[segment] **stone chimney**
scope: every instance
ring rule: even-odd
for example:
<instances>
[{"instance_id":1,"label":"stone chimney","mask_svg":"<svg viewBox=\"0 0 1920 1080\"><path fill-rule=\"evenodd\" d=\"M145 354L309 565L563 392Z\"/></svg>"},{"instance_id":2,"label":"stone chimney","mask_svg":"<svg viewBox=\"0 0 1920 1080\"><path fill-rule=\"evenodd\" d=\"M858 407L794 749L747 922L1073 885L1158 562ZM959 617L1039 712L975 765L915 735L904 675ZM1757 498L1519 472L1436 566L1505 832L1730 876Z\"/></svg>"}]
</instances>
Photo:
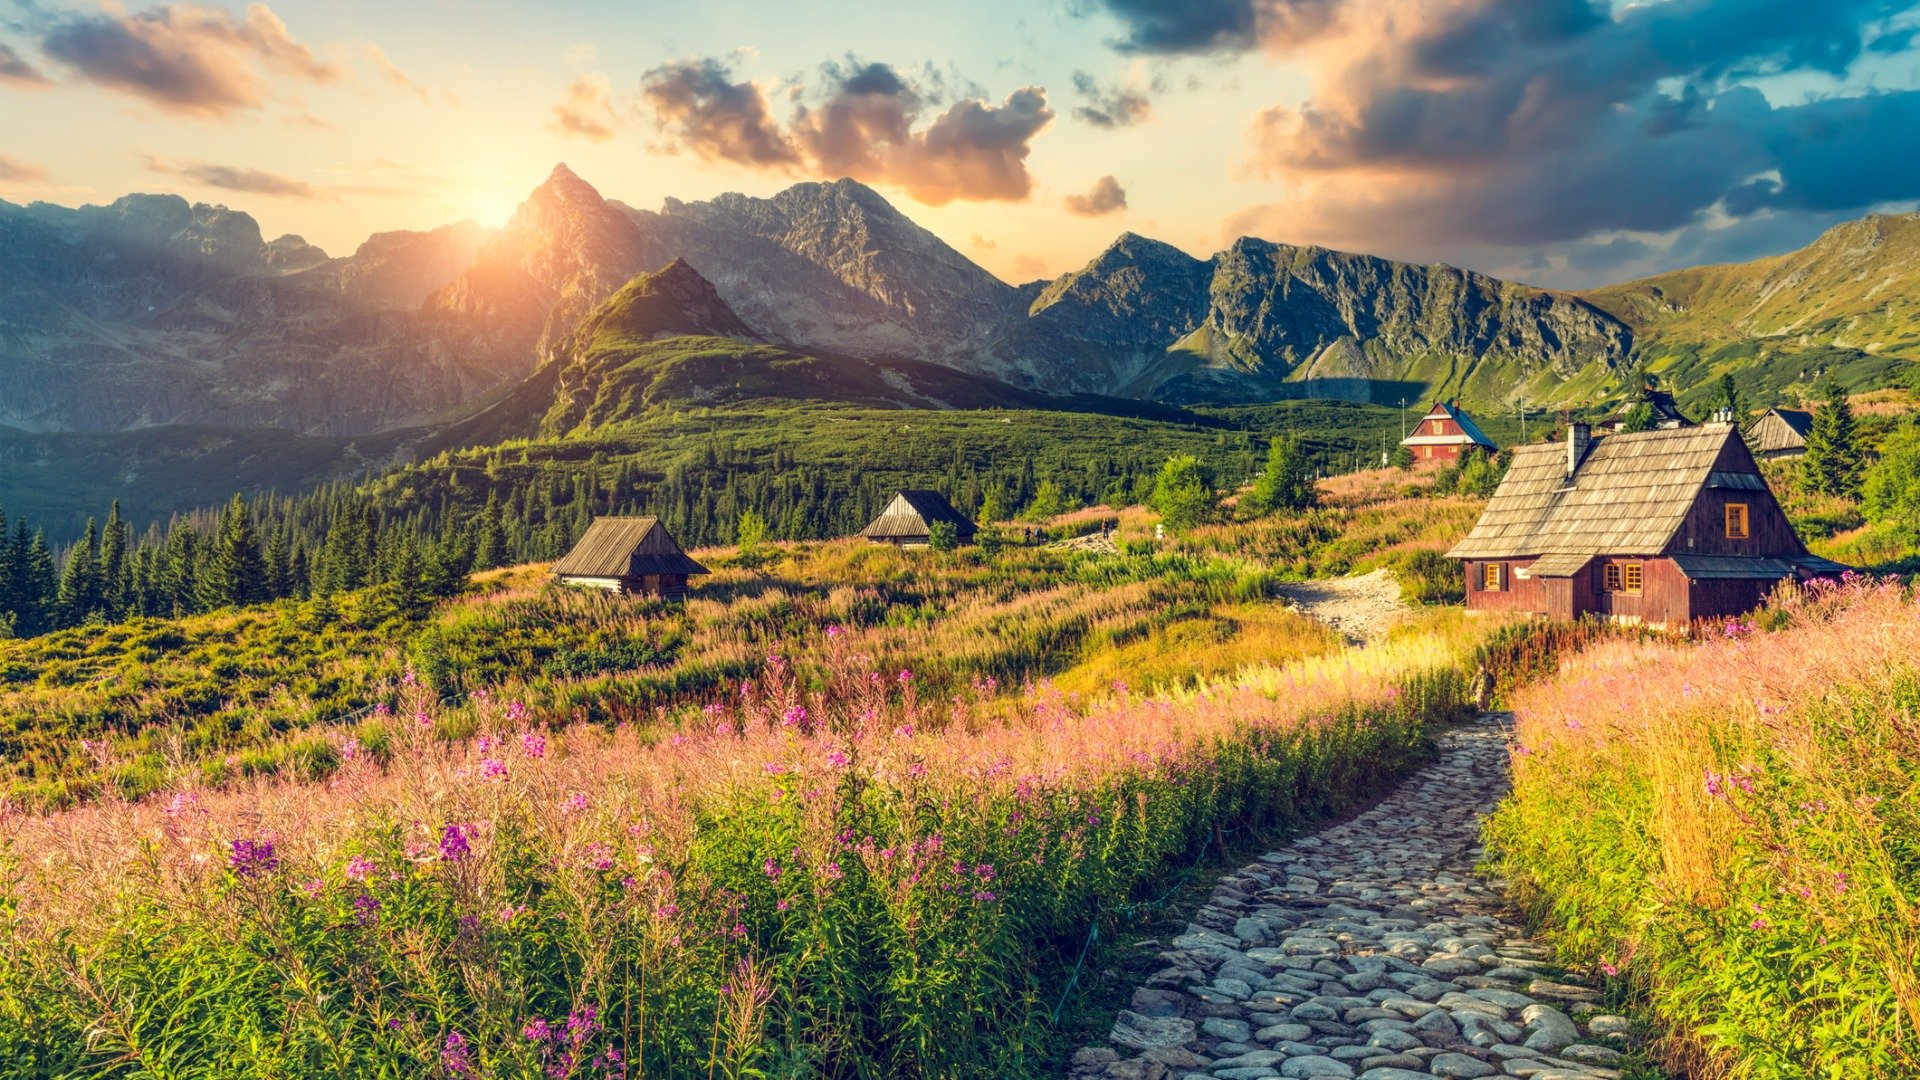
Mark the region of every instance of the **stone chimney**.
<instances>
[{"instance_id":1,"label":"stone chimney","mask_svg":"<svg viewBox=\"0 0 1920 1080\"><path fill-rule=\"evenodd\" d=\"M1568 429L1567 462L1566 474L1569 480L1573 478L1581 462L1588 451L1592 443L1590 427L1584 422L1572 422Z\"/></svg>"}]
</instances>

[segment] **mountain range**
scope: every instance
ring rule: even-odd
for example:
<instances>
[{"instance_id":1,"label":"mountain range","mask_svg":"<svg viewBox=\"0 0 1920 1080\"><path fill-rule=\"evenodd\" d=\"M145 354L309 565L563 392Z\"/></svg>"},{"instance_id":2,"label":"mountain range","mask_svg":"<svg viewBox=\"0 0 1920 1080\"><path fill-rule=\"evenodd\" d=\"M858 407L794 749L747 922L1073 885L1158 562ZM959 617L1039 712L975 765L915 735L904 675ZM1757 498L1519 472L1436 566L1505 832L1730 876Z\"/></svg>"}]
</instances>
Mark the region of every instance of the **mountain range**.
<instances>
[{"instance_id":1,"label":"mountain range","mask_svg":"<svg viewBox=\"0 0 1920 1080\"><path fill-rule=\"evenodd\" d=\"M562 165L495 231L464 222L425 232L383 232L338 259L293 235L267 241L250 215L165 195L129 195L105 206L0 205L0 501L74 517L121 490L150 517L259 487L299 488L460 447L586 432L664 407L707 408L775 398L896 409L1001 408L1099 413L1192 424L1187 406L1315 397L1392 404L1449 395L1486 414L1510 414L1513 403L1580 410L1609 406L1651 373L1696 411L1712 406L1722 374L1732 374L1748 405L1802 399L1824 374L1860 389L1911 377L1920 347L1920 215L1876 216L1837 226L1806 249L1746 264L1696 268L1579 294L1547 291L1462 270L1243 238L1206 260L1128 232L1077 271L1017 286L1000 281L858 182L802 183L764 200L735 194L643 212L607 198Z\"/></svg>"}]
</instances>

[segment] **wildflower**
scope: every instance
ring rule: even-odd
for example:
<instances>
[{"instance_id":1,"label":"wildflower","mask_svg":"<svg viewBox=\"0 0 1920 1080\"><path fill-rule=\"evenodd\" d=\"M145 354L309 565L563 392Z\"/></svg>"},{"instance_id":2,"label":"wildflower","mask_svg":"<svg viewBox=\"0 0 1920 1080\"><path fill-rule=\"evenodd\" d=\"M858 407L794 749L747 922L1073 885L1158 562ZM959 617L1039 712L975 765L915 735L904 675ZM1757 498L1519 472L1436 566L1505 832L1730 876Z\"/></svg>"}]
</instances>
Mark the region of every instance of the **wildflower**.
<instances>
[{"instance_id":1,"label":"wildflower","mask_svg":"<svg viewBox=\"0 0 1920 1080\"><path fill-rule=\"evenodd\" d=\"M1606 975L1610 977L1618 975L1619 970L1617 966L1609 962L1602 961L1599 965L1601 971Z\"/></svg>"},{"instance_id":2,"label":"wildflower","mask_svg":"<svg viewBox=\"0 0 1920 1080\"><path fill-rule=\"evenodd\" d=\"M433 726L433 717L424 709L418 709L415 714L415 720L418 726L422 728L427 728Z\"/></svg>"},{"instance_id":3,"label":"wildflower","mask_svg":"<svg viewBox=\"0 0 1920 1080\"><path fill-rule=\"evenodd\" d=\"M498 916L502 924L510 924L515 917L527 910L526 908L508 904L499 911Z\"/></svg>"},{"instance_id":4,"label":"wildflower","mask_svg":"<svg viewBox=\"0 0 1920 1080\"><path fill-rule=\"evenodd\" d=\"M356 855L349 860L345 867L345 876L350 880L358 882L364 882L373 876L377 869L377 865L364 856Z\"/></svg>"},{"instance_id":5,"label":"wildflower","mask_svg":"<svg viewBox=\"0 0 1920 1080\"><path fill-rule=\"evenodd\" d=\"M785 899L780 899L776 905L776 910L783 912L789 909L789 902Z\"/></svg>"},{"instance_id":6,"label":"wildflower","mask_svg":"<svg viewBox=\"0 0 1920 1080\"><path fill-rule=\"evenodd\" d=\"M232 842L229 863L234 872L240 877L253 878L269 874L278 868L279 860L275 852L273 840L263 840L237 839Z\"/></svg>"},{"instance_id":7,"label":"wildflower","mask_svg":"<svg viewBox=\"0 0 1920 1080\"><path fill-rule=\"evenodd\" d=\"M589 803L587 796L583 793L576 792L572 794L559 805L563 813L576 813L583 812L588 809Z\"/></svg>"},{"instance_id":8,"label":"wildflower","mask_svg":"<svg viewBox=\"0 0 1920 1080\"><path fill-rule=\"evenodd\" d=\"M895 734L902 738L911 738L915 732L914 726L910 723L904 723L895 727Z\"/></svg>"},{"instance_id":9,"label":"wildflower","mask_svg":"<svg viewBox=\"0 0 1920 1080\"><path fill-rule=\"evenodd\" d=\"M163 813L169 817L176 817L191 810L197 802L196 796L187 792L176 792L163 808Z\"/></svg>"},{"instance_id":10,"label":"wildflower","mask_svg":"<svg viewBox=\"0 0 1920 1080\"><path fill-rule=\"evenodd\" d=\"M534 1042L546 1042L554 1037L554 1033L551 1027L544 1019L536 1017L528 1021L523 1027L522 1034L525 1039Z\"/></svg>"},{"instance_id":11,"label":"wildflower","mask_svg":"<svg viewBox=\"0 0 1920 1080\"><path fill-rule=\"evenodd\" d=\"M325 884L320 878L311 878L301 885L302 891L310 898L317 898L324 892Z\"/></svg>"},{"instance_id":12,"label":"wildflower","mask_svg":"<svg viewBox=\"0 0 1920 1080\"><path fill-rule=\"evenodd\" d=\"M441 1063L449 1074L456 1077L462 1077L472 1074L474 1067L471 1051L468 1042L456 1031L450 1031L445 1039L441 1053Z\"/></svg>"},{"instance_id":13,"label":"wildflower","mask_svg":"<svg viewBox=\"0 0 1920 1080\"><path fill-rule=\"evenodd\" d=\"M910 670L904 669L897 674L896 678L900 685L905 686L911 683L913 676Z\"/></svg>"},{"instance_id":14,"label":"wildflower","mask_svg":"<svg viewBox=\"0 0 1920 1080\"><path fill-rule=\"evenodd\" d=\"M520 701L513 701L507 705L505 713L506 718L509 723L518 724L525 719L527 712L525 704Z\"/></svg>"},{"instance_id":15,"label":"wildflower","mask_svg":"<svg viewBox=\"0 0 1920 1080\"><path fill-rule=\"evenodd\" d=\"M833 768L844 768L851 763L851 758L837 749L829 751L826 757L827 764Z\"/></svg>"},{"instance_id":16,"label":"wildflower","mask_svg":"<svg viewBox=\"0 0 1920 1080\"><path fill-rule=\"evenodd\" d=\"M547 746L545 736L537 731L529 731L523 734L521 741L522 749L527 757L537 759L543 758L546 754Z\"/></svg>"},{"instance_id":17,"label":"wildflower","mask_svg":"<svg viewBox=\"0 0 1920 1080\"><path fill-rule=\"evenodd\" d=\"M782 719L783 727L805 729L809 714L805 706L796 704L785 710Z\"/></svg>"},{"instance_id":18,"label":"wildflower","mask_svg":"<svg viewBox=\"0 0 1920 1080\"><path fill-rule=\"evenodd\" d=\"M828 625L825 631L825 636L830 639L834 639L842 636L845 632L843 628L838 624Z\"/></svg>"},{"instance_id":19,"label":"wildflower","mask_svg":"<svg viewBox=\"0 0 1920 1080\"><path fill-rule=\"evenodd\" d=\"M356 921L361 925L370 925L377 921L382 902L370 894L362 894L353 901Z\"/></svg>"},{"instance_id":20,"label":"wildflower","mask_svg":"<svg viewBox=\"0 0 1920 1080\"><path fill-rule=\"evenodd\" d=\"M1705 780L1705 790L1709 797L1718 798L1725 794L1725 788L1722 782L1725 777L1708 769Z\"/></svg>"},{"instance_id":21,"label":"wildflower","mask_svg":"<svg viewBox=\"0 0 1920 1080\"><path fill-rule=\"evenodd\" d=\"M1758 931L1766 928L1771 924L1764 917L1757 917L1750 922L1750 929Z\"/></svg>"},{"instance_id":22,"label":"wildflower","mask_svg":"<svg viewBox=\"0 0 1920 1080\"><path fill-rule=\"evenodd\" d=\"M840 866L837 862L828 862L821 867L822 875L830 880L839 880L845 876Z\"/></svg>"},{"instance_id":23,"label":"wildflower","mask_svg":"<svg viewBox=\"0 0 1920 1080\"><path fill-rule=\"evenodd\" d=\"M339 756L342 761L350 761L356 759L362 751L362 745L356 737L348 736L340 741L337 748Z\"/></svg>"},{"instance_id":24,"label":"wildflower","mask_svg":"<svg viewBox=\"0 0 1920 1080\"><path fill-rule=\"evenodd\" d=\"M586 845L587 864L594 870L604 871L612 868L614 862L612 848L604 842L597 841Z\"/></svg>"},{"instance_id":25,"label":"wildflower","mask_svg":"<svg viewBox=\"0 0 1920 1080\"><path fill-rule=\"evenodd\" d=\"M767 775L776 776L784 774L787 770L786 766L780 763L774 762L769 762L764 765L764 770Z\"/></svg>"},{"instance_id":26,"label":"wildflower","mask_svg":"<svg viewBox=\"0 0 1920 1080\"><path fill-rule=\"evenodd\" d=\"M992 881L996 876L994 865L982 863L975 868L975 874L981 881Z\"/></svg>"},{"instance_id":27,"label":"wildflower","mask_svg":"<svg viewBox=\"0 0 1920 1080\"><path fill-rule=\"evenodd\" d=\"M480 767L480 774L483 779L490 781L504 781L507 777L508 771L503 761L493 758L487 758L482 761Z\"/></svg>"},{"instance_id":28,"label":"wildflower","mask_svg":"<svg viewBox=\"0 0 1920 1080\"><path fill-rule=\"evenodd\" d=\"M410 665L403 672L400 682L403 687L411 687L415 685L417 681L417 677L415 672Z\"/></svg>"},{"instance_id":29,"label":"wildflower","mask_svg":"<svg viewBox=\"0 0 1920 1080\"><path fill-rule=\"evenodd\" d=\"M449 862L458 862L466 858L471 852L467 827L459 824L447 824L444 829L440 844L440 854L442 859Z\"/></svg>"},{"instance_id":30,"label":"wildflower","mask_svg":"<svg viewBox=\"0 0 1920 1080\"><path fill-rule=\"evenodd\" d=\"M777 879L780 875L782 871L778 863L773 858L767 858L763 864L763 870L766 876L771 879Z\"/></svg>"},{"instance_id":31,"label":"wildflower","mask_svg":"<svg viewBox=\"0 0 1920 1080\"><path fill-rule=\"evenodd\" d=\"M992 891L981 890L974 893L973 897L976 901L987 902L995 901L996 897Z\"/></svg>"}]
</instances>

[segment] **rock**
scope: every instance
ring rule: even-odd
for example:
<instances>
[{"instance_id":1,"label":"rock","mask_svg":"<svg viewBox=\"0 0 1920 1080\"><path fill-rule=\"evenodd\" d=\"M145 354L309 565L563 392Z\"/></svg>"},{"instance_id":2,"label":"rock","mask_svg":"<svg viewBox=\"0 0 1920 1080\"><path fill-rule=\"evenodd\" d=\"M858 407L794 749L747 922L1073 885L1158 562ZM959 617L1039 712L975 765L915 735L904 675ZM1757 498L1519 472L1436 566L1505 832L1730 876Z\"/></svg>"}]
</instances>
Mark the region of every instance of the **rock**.
<instances>
[{"instance_id":1,"label":"rock","mask_svg":"<svg viewBox=\"0 0 1920 1080\"><path fill-rule=\"evenodd\" d=\"M1375 1032L1369 1040L1368 1045L1394 1051L1410 1050L1424 1045L1420 1039L1408 1033L1389 1029Z\"/></svg>"},{"instance_id":2,"label":"rock","mask_svg":"<svg viewBox=\"0 0 1920 1080\"><path fill-rule=\"evenodd\" d=\"M1307 1025L1295 1023L1281 1023L1267 1026L1256 1032L1254 1038L1260 1042L1293 1041L1304 1041L1310 1038L1314 1032Z\"/></svg>"},{"instance_id":3,"label":"rock","mask_svg":"<svg viewBox=\"0 0 1920 1080\"><path fill-rule=\"evenodd\" d=\"M1131 1000L1131 1011L1143 1016L1163 1018L1177 1016L1182 1012L1186 1001L1185 995L1173 991L1144 987L1135 991Z\"/></svg>"},{"instance_id":4,"label":"rock","mask_svg":"<svg viewBox=\"0 0 1920 1080\"><path fill-rule=\"evenodd\" d=\"M1238 1042L1246 1042L1251 1036L1250 1025L1245 1021L1220 1017L1211 1017L1202 1023L1200 1029L1204 1033L1218 1038Z\"/></svg>"},{"instance_id":5,"label":"rock","mask_svg":"<svg viewBox=\"0 0 1920 1080\"><path fill-rule=\"evenodd\" d=\"M1120 1060L1120 1055L1114 1050L1104 1047L1087 1047L1076 1052L1071 1059L1071 1064L1077 1068L1103 1067Z\"/></svg>"},{"instance_id":6,"label":"rock","mask_svg":"<svg viewBox=\"0 0 1920 1080\"><path fill-rule=\"evenodd\" d=\"M1106 1076L1114 1080L1163 1080L1168 1076L1169 1070L1165 1065L1142 1058L1118 1062L1107 1067Z\"/></svg>"},{"instance_id":7,"label":"rock","mask_svg":"<svg viewBox=\"0 0 1920 1080\"><path fill-rule=\"evenodd\" d=\"M1522 1013L1521 1017L1528 1034L1522 1045L1528 1048L1551 1054L1556 1053L1580 1040L1578 1030L1571 1019L1555 1008L1542 1004L1529 1005Z\"/></svg>"},{"instance_id":8,"label":"rock","mask_svg":"<svg viewBox=\"0 0 1920 1080\"><path fill-rule=\"evenodd\" d=\"M1172 1069L1190 1069L1202 1067L1209 1063L1210 1059L1181 1047L1163 1047L1145 1052L1142 1057L1165 1065Z\"/></svg>"},{"instance_id":9,"label":"rock","mask_svg":"<svg viewBox=\"0 0 1920 1080\"><path fill-rule=\"evenodd\" d=\"M1458 1035L1460 1030L1453 1018L1444 1011L1436 1010L1420 1017L1413 1022L1413 1028L1417 1031Z\"/></svg>"},{"instance_id":10,"label":"rock","mask_svg":"<svg viewBox=\"0 0 1920 1080\"><path fill-rule=\"evenodd\" d=\"M1577 1043L1568 1046L1559 1051L1559 1056L1574 1061L1592 1064L1608 1065L1617 1061L1623 1056L1619 1051L1603 1046L1592 1044Z\"/></svg>"},{"instance_id":11,"label":"rock","mask_svg":"<svg viewBox=\"0 0 1920 1080\"><path fill-rule=\"evenodd\" d=\"M1360 1074L1357 1080L1432 1080L1431 1074L1409 1068L1394 1066L1377 1066L1368 1069Z\"/></svg>"},{"instance_id":12,"label":"rock","mask_svg":"<svg viewBox=\"0 0 1920 1080\"><path fill-rule=\"evenodd\" d=\"M1168 1046L1180 1046L1193 1042L1196 1037L1196 1028L1192 1021L1176 1017L1153 1017L1124 1009L1118 1016L1109 1037L1112 1042L1136 1050L1148 1050Z\"/></svg>"},{"instance_id":13,"label":"rock","mask_svg":"<svg viewBox=\"0 0 1920 1080\"><path fill-rule=\"evenodd\" d=\"M1241 980L1230 978L1219 978L1207 989L1221 996L1233 1001L1245 1001L1253 991L1253 987Z\"/></svg>"},{"instance_id":14,"label":"rock","mask_svg":"<svg viewBox=\"0 0 1920 1080\"><path fill-rule=\"evenodd\" d=\"M1245 943L1258 945L1268 939L1268 928L1265 919L1248 917L1239 919L1235 922L1233 930L1234 936Z\"/></svg>"},{"instance_id":15,"label":"rock","mask_svg":"<svg viewBox=\"0 0 1920 1080\"><path fill-rule=\"evenodd\" d=\"M1217 1073L1223 1069L1259 1067L1271 1067L1286 1059L1286 1054L1272 1050L1257 1050L1214 1061L1209 1068Z\"/></svg>"},{"instance_id":16,"label":"rock","mask_svg":"<svg viewBox=\"0 0 1920 1080\"><path fill-rule=\"evenodd\" d=\"M1599 1000L1599 991L1586 987L1555 982L1542 979L1535 979L1528 984L1527 993L1537 998L1543 997L1569 1001L1579 1001L1590 1002Z\"/></svg>"},{"instance_id":17,"label":"rock","mask_svg":"<svg viewBox=\"0 0 1920 1080\"><path fill-rule=\"evenodd\" d=\"M1597 1037L1626 1036L1633 1030L1632 1021L1625 1017L1610 1015L1597 1015L1587 1020L1587 1028L1590 1035Z\"/></svg>"},{"instance_id":18,"label":"rock","mask_svg":"<svg viewBox=\"0 0 1920 1080\"><path fill-rule=\"evenodd\" d=\"M1459 1053L1443 1053L1435 1057L1428 1064L1428 1070L1436 1076L1453 1080L1471 1080L1496 1074L1499 1070L1484 1061Z\"/></svg>"},{"instance_id":19,"label":"rock","mask_svg":"<svg viewBox=\"0 0 1920 1080\"><path fill-rule=\"evenodd\" d=\"M1326 1056L1303 1056L1289 1058L1280 1065L1281 1075L1292 1080L1311 1080L1311 1078L1328 1077L1344 1080L1354 1077L1355 1073L1350 1065Z\"/></svg>"},{"instance_id":20,"label":"rock","mask_svg":"<svg viewBox=\"0 0 1920 1080\"><path fill-rule=\"evenodd\" d=\"M1244 1068L1215 1069L1210 1075L1218 1080L1270 1080L1280 1075L1271 1068L1267 1067L1248 1067Z\"/></svg>"}]
</instances>

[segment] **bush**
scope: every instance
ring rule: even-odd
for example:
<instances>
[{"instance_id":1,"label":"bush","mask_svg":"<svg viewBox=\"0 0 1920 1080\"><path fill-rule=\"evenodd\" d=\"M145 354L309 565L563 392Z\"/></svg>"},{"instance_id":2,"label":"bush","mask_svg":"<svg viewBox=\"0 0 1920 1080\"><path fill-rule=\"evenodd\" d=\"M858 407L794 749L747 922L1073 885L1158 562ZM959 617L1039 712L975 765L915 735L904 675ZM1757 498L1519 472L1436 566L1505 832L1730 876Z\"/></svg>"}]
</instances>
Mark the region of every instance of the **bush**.
<instances>
[{"instance_id":1,"label":"bush","mask_svg":"<svg viewBox=\"0 0 1920 1080\"><path fill-rule=\"evenodd\" d=\"M1409 604L1432 604L1465 603L1465 580L1462 564L1433 549L1421 549L1404 554L1392 563L1391 571L1400 583L1402 600Z\"/></svg>"},{"instance_id":2,"label":"bush","mask_svg":"<svg viewBox=\"0 0 1920 1080\"><path fill-rule=\"evenodd\" d=\"M947 521L937 521L929 524L929 546L936 552L951 552L959 547L959 534L956 526Z\"/></svg>"}]
</instances>

